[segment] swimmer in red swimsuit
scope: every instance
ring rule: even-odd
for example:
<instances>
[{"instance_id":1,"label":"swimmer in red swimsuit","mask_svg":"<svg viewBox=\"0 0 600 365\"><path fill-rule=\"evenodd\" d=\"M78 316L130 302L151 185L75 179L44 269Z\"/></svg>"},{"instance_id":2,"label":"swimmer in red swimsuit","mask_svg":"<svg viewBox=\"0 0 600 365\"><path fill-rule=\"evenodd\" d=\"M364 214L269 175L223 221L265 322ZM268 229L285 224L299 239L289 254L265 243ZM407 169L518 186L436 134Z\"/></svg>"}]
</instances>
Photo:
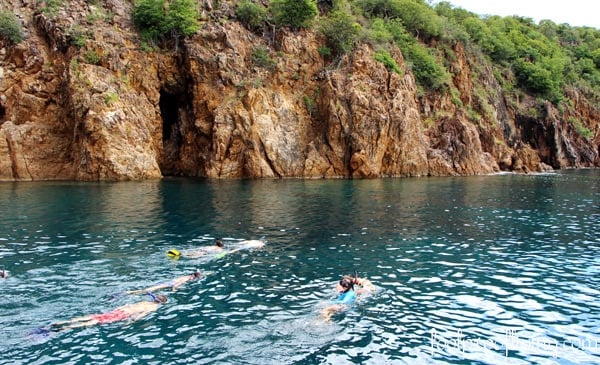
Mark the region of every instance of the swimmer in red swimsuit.
<instances>
[{"instance_id":1,"label":"swimmer in red swimsuit","mask_svg":"<svg viewBox=\"0 0 600 365\"><path fill-rule=\"evenodd\" d=\"M91 319L96 321L100 324L110 323L120 321L127 319L130 315L124 310L120 309L116 309L112 311L107 313L96 314L90 315Z\"/></svg>"},{"instance_id":2,"label":"swimmer in red swimsuit","mask_svg":"<svg viewBox=\"0 0 600 365\"><path fill-rule=\"evenodd\" d=\"M167 303L167 297L164 295L155 295L149 292L147 293L152 297L152 301L146 301L125 305L106 313L94 314L85 316L77 317L67 321L54 323L49 327L53 331L57 331L100 324L110 323L127 320L135 321L140 319L152 312L157 310L160 305Z\"/></svg>"}]
</instances>

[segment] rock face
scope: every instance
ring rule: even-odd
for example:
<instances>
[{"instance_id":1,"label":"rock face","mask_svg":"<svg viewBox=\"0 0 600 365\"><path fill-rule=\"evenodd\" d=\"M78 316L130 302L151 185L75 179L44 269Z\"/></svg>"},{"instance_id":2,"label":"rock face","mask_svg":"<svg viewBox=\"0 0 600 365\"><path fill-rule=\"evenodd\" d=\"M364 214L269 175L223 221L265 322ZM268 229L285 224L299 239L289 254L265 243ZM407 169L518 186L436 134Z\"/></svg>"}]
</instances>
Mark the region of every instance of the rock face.
<instances>
[{"instance_id":1,"label":"rock face","mask_svg":"<svg viewBox=\"0 0 600 365\"><path fill-rule=\"evenodd\" d=\"M199 32L171 52L144 50L131 21L131 4L108 0L96 6L84 1L72 1L55 16L46 16L37 0L8 1L27 33L26 40L14 46L0 40L0 180L123 180L183 176L214 178L350 178L491 174L500 170L526 172L559 168L600 166L600 112L575 90L568 95L574 107L560 112L548 102L535 118L521 111L530 109L532 100L526 98L518 105L507 106L490 68L475 81L469 69L473 66L460 45L456 45L453 83L460 92L461 108L447 95L421 95L398 49L391 52L404 74L392 73L373 58L373 50L364 44L335 66L326 64L317 51L320 43L313 32L277 32L269 41L250 32L234 20L223 22L206 21ZM252 58L258 47L270 50L271 65L256 65ZM474 91L479 84L498 95L484 100ZM584 137L568 119L581 121L593 135ZM208 0L203 10L207 15L215 5ZM475 118L464 110L486 111Z\"/></svg>"}]
</instances>

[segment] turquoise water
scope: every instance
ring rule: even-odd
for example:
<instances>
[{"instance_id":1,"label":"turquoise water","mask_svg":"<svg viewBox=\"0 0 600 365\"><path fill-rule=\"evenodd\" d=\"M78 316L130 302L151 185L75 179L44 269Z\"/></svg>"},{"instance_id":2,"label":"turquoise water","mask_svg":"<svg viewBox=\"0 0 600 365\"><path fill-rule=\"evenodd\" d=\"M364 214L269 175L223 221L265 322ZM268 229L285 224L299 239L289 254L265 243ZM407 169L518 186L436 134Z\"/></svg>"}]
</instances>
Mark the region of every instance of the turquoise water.
<instances>
[{"instance_id":1,"label":"turquoise water","mask_svg":"<svg viewBox=\"0 0 600 365\"><path fill-rule=\"evenodd\" d=\"M0 282L0 364L548 364L600 364L600 170L574 170L542 175L503 175L479 177L357 180L331 180L205 181L172 178L157 182L97 183L45 182L0 184L0 262L12 275ZM133 323L117 323L60 332L47 336L31 335L33 329L76 316L107 311L121 305L147 299L142 296L111 296L125 290L138 289L191 272L197 268L209 274L202 280L187 284L175 292L167 290L169 302L147 317ZM374 281L378 292L361 298L353 307L324 322L318 312L335 296L334 285L341 275L356 272ZM169 259L165 253L173 247L182 251L210 244L219 236L232 248L240 240L264 237L268 242L265 248L238 252L219 259Z\"/></svg>"}]
</instances>

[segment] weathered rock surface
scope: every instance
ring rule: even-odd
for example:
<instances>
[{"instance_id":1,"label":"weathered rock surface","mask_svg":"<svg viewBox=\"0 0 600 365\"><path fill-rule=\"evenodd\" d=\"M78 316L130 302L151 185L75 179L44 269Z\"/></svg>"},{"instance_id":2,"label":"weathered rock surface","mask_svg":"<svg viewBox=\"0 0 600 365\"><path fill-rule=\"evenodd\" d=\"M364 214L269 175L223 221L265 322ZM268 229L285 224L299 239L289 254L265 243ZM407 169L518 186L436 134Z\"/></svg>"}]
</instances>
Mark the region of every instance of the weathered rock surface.
<instances>
[{"instance_id":1,"label":"weathered rock surface","mask_svg":"<svg viewBox=\"0 0 600 365\"><path fill-rule=\"evenodd\" d=\"M447 95L420 95L412 75L398 50L391 52L404 74L391 73L373 58L373 50L364 44L335 67L325 64L317 50L320 43L313 32L279 32L268 45L265 39L245 30L237 21L206 22L195 36L178 45L178 52L145 51L131 23L131 4L108 0L94 6L84 1L72 1L53 18L46 17L34 0L8 0L27 32L26 40L17 45L0 44L0 180L40 180L44 179L117 180L159 178L166 175L217 178L262 178L303 177L307 178L472 175L505 171L530 172L559 168L600 166L600 110L574 91L569 94L573 107L561 112L548 103L536 119L525 115L532 100L526 99L516 106L507 106L501 90L489 67L478 80L472 80L472 62L458 44L453 79L465 108L458 108ZM274 67L257 67L251 57L257 46L270 48ZM580 119L593 134L591 138L582 137L568 118ZM484 99L474 89L483 84L497 96ZM464 110L486 111L475 119ZM76 46L74 40L83 34L86 45ZM208 2L202 14L209 14L214 3ZM89 14L103 15L102 20L94 20Z\"/></svg>"}]
</instances>

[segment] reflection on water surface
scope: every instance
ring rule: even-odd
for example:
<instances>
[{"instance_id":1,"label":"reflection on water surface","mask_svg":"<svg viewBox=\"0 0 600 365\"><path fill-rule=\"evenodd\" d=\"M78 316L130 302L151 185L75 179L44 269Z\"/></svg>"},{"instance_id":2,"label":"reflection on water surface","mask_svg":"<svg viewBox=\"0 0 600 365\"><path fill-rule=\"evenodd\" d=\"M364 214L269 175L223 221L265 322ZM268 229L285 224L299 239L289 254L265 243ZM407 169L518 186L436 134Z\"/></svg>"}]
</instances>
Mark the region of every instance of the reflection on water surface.
<instances>
[{"instance_id":1,"label":"reflection on water surface","mask_svg":"<svg viewBox=\"0 0 600 365\"><path fill-rule=\"evenodd\" d=\"M202 181L182 179L124 183L79 183L53 182L0 184L0 264L10 270L12 277L0 281L0 320L4 338L0 343L0 364L63 363L191 363L302 364L331 363L401 364L600 363L600 286L596 278L600 272L600 171L575 170L543 175L509 175L460 178L349 180ZM111 310L120 305L146 299L139 296L110 296L123 291L142 288L199 269L209 275L168 294L170 302L145 319L124 325L119 323L62 332L46 337L28 335L32 329L75 316ZM319 310L335 297L334 286L340 275L356 272L373 280L379 289L327 323L319 319ZM173 247L182 250L211 244L220 236L232 247L242 239L264 238L269 241L264 249L238 252L221 258L171 259L164 254Z\"/></svg>"}]
</instances>

